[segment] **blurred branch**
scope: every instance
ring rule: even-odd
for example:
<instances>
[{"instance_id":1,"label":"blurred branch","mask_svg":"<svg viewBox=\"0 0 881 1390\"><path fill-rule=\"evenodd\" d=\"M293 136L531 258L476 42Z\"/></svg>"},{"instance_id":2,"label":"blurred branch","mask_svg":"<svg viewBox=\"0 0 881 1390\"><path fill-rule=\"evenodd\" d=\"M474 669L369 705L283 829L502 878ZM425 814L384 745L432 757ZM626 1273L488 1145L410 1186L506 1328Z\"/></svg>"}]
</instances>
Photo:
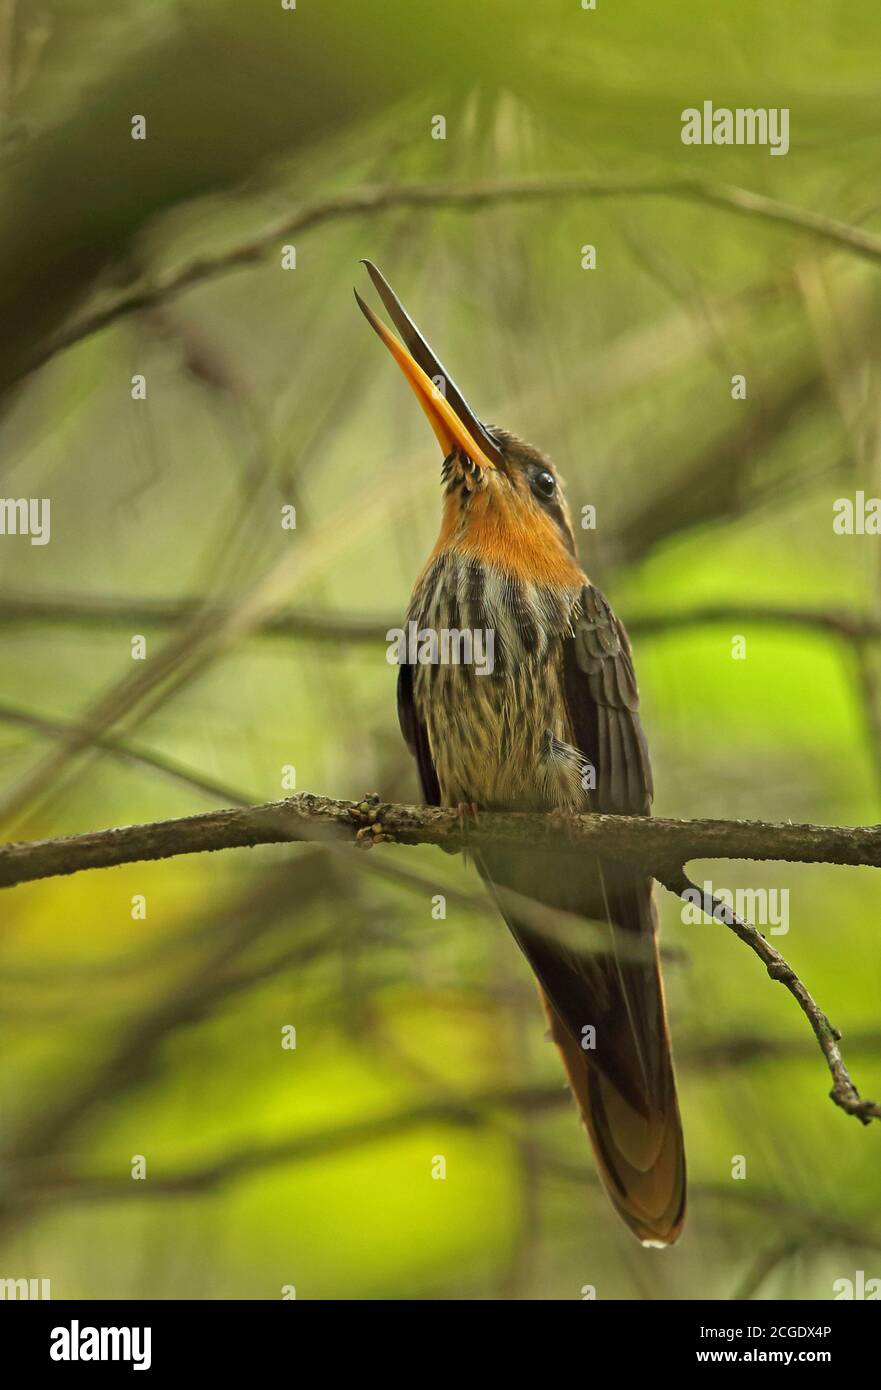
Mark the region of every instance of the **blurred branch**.
<instances>
[{"instance_id":1,"label":"blurred branch","mask_svg":"<svg viewBox=\"0 0 881 1390\"><path fill-rule=\"evenodd\" d=\"M782 1239L774 1242L760 1252L738 1283L731 1297L731 1301L745 1301L753 1298L767 1277L794 1254L803 1248L807 1242L804 1238L788 1235Z\"/></svg>"},{"instance_id":2,"label":"blurred branch","mask_svg":"<svg viewBox=\"0 0 881 1390\"><path fill-rule=\"evenodd\" d=\"M163 1048L173 1033L199 1022L227 1001L265 979L267 971L279 967L278 955L245 964L246 955L283 923L292 901L301 913L313 901L327 894L328 882L322 855L313 853L277 868L255 891L251 883L219 918L216 904L209 899L203 917L213 925L213 948L186 969L170 991L162 991L131 1017L117 1039L99 1053L95 1067L78 1070L74 1080L66 1079L16 1126L8 1117L4 1127L0 1165L4 1180L0 1203L0 1236L7 1237L30 1207L7 1188L5 1179L13 1172L56 1171L63 1161L60 1156L80 1129L112 1100L154 1078ZM322 931L286 945L282 963L306 963L325 954L327 935Z\"/></svg>"},{"instance_id":3,"label":"blurred branch","mask_svg":"<svg viewBox=\"0 0 881 1390\"><path fill-rule=\"evenodd\" d=\"M101 1201L132 1197L162 1197L209 1192L249 1173L284 1163L305 1161L384 1140L435 1121L480 1127L491 1122L491 1111L502 1108L530 1114L559 1107L568 1101L567 1092L558 1085L511 1088L496 1088L465 1097L441 1097L384 1115L356 1120L332 1129L284 1137L273 1143L255 1143L230 1152L208 1164L151 1179L145 1184L134 1183L128 1177L118 1182L116 1176L69 1176L55 1158L45 1163L30 1161L21 1179L5 1198L11 1211L47 1201Z\"/></svg>"},{"instance_id":4,"label":"blurred branch","mask_svg":"<svg viewBox=\"0 0 881 1390\"><path fill-rule=\"evenodd\" d=\"M116 737L98 735L94 739L94 746L123 761L147 767L180 784L189 787L215 799L219 797L237 804L246 805L252 800L224 783L152 750ZM52 738L67 738L78 732L78 726L72 721L39 715L6 703L0 703L0 722L15 725Z\"/></svg>"},{"instance_id":5,"label":"blurred branch","mask_svg":"<svg viewBox=\"0 0 881 1390\"><path fill-rule=\"evenodd\" d=\"M235 603L216 603L197 597L165 598L53 594L42 595L6 594L0 606L0 627L38 623L79 624L96 628L119 627L130 632L143 625L168 627L191 621L195 616L223 617L235 610ZM627 620L630 635L653 635L705 625L754 623L769 626L814 629L855 643L881 639L881 618L844 608L812 609L771 604L709 603L680 611L638 614ZM307 608L271 612L254 630L255 634L299 638L319 642L356 644L385 643L387 630L399 626L400 617L337 613Z\"/></svg>"},{"instance_id":6,"label":"blurred branch","mask_svg":"<svg viewBox=\"0 0 881 1390\"><path fill-rule=\"evenodd\" d=\"M638 180L599 176L405 185L368 185L295 207L285 217L247 239L213 255L205 255L161 275L140 279L110 300L77 316L21 363L19 378L45 364L52 356L131 313L152 308L193 287L238 268L258 262L282 241L331 221L405 207L416 209L440 208L471 210L492 204L582 198L662 196L710 204L746 216L788 226L871 262L881 263L881 237L813 211L799 208L740 187L693 177Z\"/></svg>"},{"instance_id":7,"label":"blurred branch","mask_svg":"<svg viewBox=\"0 0 881 1390\"><path fill-rule=\"evenodd\" d=\"M328 1129L294 1133L273 1141L257 1140L213 1158L136 1183L117 1173L74 1174L58 1161L37 1165L30 1163L7 1196L11 1209L31 1208L44 1203L97 1203L210 1195L240 1178L278 1166L347 1152L369 1142L384 1142L435 1121L457 1125L499 1127L494 1111L529 1117L572 1105L568 1089L555 1085L491 1089L467 1095L445 1096L380 1116L353 1121ZM881 1249L881 1235L869 1225L844 1220L815 1207L794 1200L788 1193L696 1181L691 1184L692 1197L728 1208L735 1204L774 1218L774 1222L790 1221L809 1238L864 1249ZM574 1182L581 1193L586 1186L599 1187L598 1179L588 1166L559 1158L550 1148L542 1148L539 1154L542 1176Z\"/></svg>"},{"instance_id":8,"label":"blurred branch","mask_svg":"<svg viewBox=\"0 0 881 1390\"><path fill-rule=\"evenodd\" d=\"M5 595L0 606L0 626L24 625L35 622L103 628L119 627L129 632L150 625L161 628L177 626L201 616L211 619L228 616L236 610L235 602L220 603L194 597L164 599L91 595ZM398 625L398 620L382 625L382 620L370 616L338 615L303 609L268 614L256 630L270 635L302 637L317 641L357 643L384 642L387 629Z\"/></svg>"},{"instance_id":9,"label":"blurred branch","mask_svg":"<svg viewBox=\"0 0 881 1390\"><path fill-rule=\"evenodd\" d=\"M63 738L18 780L0 790L0 820L7 834L46 797L57 795L64 775L75 772L75 764L96 756L95 741L123 723L127 734L205 672L227 652L265 622L304 587L332 568L338 557L374 526L380 517L386 522L406 506L407 489L397 489L393 499L375 476L321 524L310 530L296 547L282 549L277 560L223 610L198 611L189 623L174 632L146 662L126 661L126 671L92 702Z\"/></svg>"},{"instance_id":10,"label":"blurred branch","mask_svg":"<svg viewBox=\"0 0 881 1390\"><path fill-rule=\"evenodd\" d=\"M627 623L628 631L633 634L650 635L705 625L754 623L760 625L811 629L856 643L881 639L881 620L869 614L836 608L822 609L807 609L782 605L730 604L721 603L705 605L681 611L639 615Z\"/></svg>"},{"instance_id":11,"label":"blurred branch","mask_svg":"<svg viewBox=\"0 0 881 1390\"><path fill-rule=\"evenodd\" d=\"M862 705L867 735L874 771L876 787L881 794L881 692L877 670L864 641L855 640L853 644L857 686Z\"/></svg>"},{"instance_id":12,"label":"blurred branch","mask_svg":"<svg viewBox=\"0 0 881 1390\"><path fill-rule=\"evenodd\" d=\"M675 467L675 486L637 488L625 512L616 523L611 555L617 564L637 561L666 539L695 527L706 528L716 522L738 518L760 501L767 486L760 464L792 431L804 412L815 407L823 392L823 383L813 364L801 363L797 372L781 371L762 382L753 408L707 440L687 448L684 458ZM798 488L805 488L803 459L798 475Z\"/></svg>"},{"instance_id":13,"label":"blurred branch","mask_svg":"<svg viewBox=\"0 0 881 1390\"><path fill-rule=\"evenodd\" d=\"M592 952L604 953L607 949L607 932L604 924L561 909L552 908L521 893L496 885L493 898L484 893L468 892L401 866L397 860L382 859L376 856L356 855L356 867L376 878L385 879L396 885L428 897L442 891L447 901L457 903L471 911L496 919L500 907L515 911L520 919L537 933L586 954ZM639 940L618 943L621 959L644 960L653 958L655 945ZM664 961L681 963L688 956L678 948L664 945L659 950ZM352 862L352 848L336 844L325 847L345 856L348 864Z\"/></svg>"},{"instance_id":14,"label":"blurred branch","mask_svg":"<svg viewBox=\"0 0 881 1390\"><path fill-rule=\"evenodd\" d=\"M772 1036L759 1036L752 1033L743 1033L737 1035L704 1043L677 1043L676 1052L677 1066L685 1066L690 1070L717 1072L721 1070L736 1069L767 1061L775 1062L802 1061L808 1053L807 1039ZM881 1054L881 1029L866 1029L859 1032L848 1032L848 1052L859 1052L874 1056Z\"/></svg>"},{"instance_id":15,"label":"blurred branch","mask_svg":"<svg viewBox=\"0 0 881 1390\"><path fill-rule=\"evenodd\" d=\"M440 10L366 6L358 0L340 0L335 5L302 6L293 22L277 5L242 5L232 0L204 4L162 3L142 7L25 2L15 89L27 81L40 51L40 11L48 10L54 42L47 52L47 78L32 95L33 127L2 162L0 221L0 394L45 357L45 347L94 286L97 275L122 272L138 254L139 241L155 219L197 197L223 190L234 196L246 181L259 182L279 158L296 161L300 179L308 178L318 157L328 178L338 178L343 155L354 146L381 141L387 155L393 113L436 88L440 54L455 53L456 71L466 90L485 74L487 57L480 42L454 49L451 9L467 11L467 0L449 0ZM485 23L500 38L491 48L508 73L514 46L509 19L500 13ZM151 130L147 141L131 140L133 113L146 113ZM242 80L242 54L247 54L247 81ZM87 57L82 32L91 33Z\"/></svg>"}]
</instances>

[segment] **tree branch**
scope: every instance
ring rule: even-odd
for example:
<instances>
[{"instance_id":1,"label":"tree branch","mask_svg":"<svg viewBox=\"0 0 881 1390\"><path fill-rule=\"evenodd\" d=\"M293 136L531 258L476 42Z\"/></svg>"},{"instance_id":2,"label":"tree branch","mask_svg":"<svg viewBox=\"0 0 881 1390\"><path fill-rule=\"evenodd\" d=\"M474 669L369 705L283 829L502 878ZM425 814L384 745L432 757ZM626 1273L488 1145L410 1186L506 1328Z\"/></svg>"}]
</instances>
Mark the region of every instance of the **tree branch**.
<instances>
[{"instance_id":1,"label":"tree branch","mask_svg":"<svg viewBox=\"0 0 881 1390\"><path fill-rule=\"evenodd\" d=\"M435 844L455 852L477 844L517 844L554 839L556 847L580 853L587 850L632 863L670 887L685 864L695 858L746 859L881 867L881 826L843 827L751 821L685 820L593 814L562 819L527 813L482 813L477 828L463 824L456 809L379 803L370 808L387 836L403 844ZM113 828L49 840L0 844L0 887L82 871L201 852L307 840L354 839L365 818L357 803L301 792L285 800L138 825Z\"/></svg>"},{"instance_id":2,"label":"tree branch","mask_svg":"<svg viewBox=\"0 0 881 1390\"><path fill-rule=\"evenodd\" d=\"M481 813L477 828L464 823L456 809L336 800L308 793L301 793L282 801L133 826L115 828L51 840L0 845L0 887L92 869L221 849L312 840L354 839L366 823L378 827L384 836L405 844L437 844L451 851L479 844L534 844L543 840L572 853L590 852L633 864L679 896L697 894L704 912L725 924L761 958L771 978L783 984L807 1016L833 1079L831 1097L835 1104L864 1123L881 1118L881 1106L859 1096L837 1047L841 1036L783 957L754 927L742 921L725 904L694 886L684 873L684 865L693 858L750 859L881 867L881 826L835 827L800 824L710 820L694 821L593 814L566 818L524 813Z\"/></svg>"}]
</instances>

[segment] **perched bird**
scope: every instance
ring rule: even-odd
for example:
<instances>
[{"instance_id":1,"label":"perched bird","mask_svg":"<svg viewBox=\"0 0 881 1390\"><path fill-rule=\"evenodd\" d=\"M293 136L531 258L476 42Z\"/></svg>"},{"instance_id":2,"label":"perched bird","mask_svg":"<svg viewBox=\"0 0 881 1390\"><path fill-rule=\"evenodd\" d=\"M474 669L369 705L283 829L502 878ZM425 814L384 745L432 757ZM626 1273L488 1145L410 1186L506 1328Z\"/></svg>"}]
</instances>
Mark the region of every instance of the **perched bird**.
<instances>
[{"instance_id":1,"label":"perched bird","mask_svg":"<svg viewBox=\"0 0 881 1390\"><path fill-rule=\"evenodd\" d=\"M453 660L407 660L399 666L398 709L402 732L415 758L426 803L467 809L649 814L652 780L629 642L623 626L578 563L571 520L559 478L548 458L507 431L481 424L377 268L364 262L400 340L355 292L360 308L402 368L444 452L441 533L414 587L407 619L421 633L492 633L492 671ZM474 860L535 975L551 1032L594 1150L599 1173L615 1209L643 1244L663 1246L675 1242L683 1225L686 1195L686 1165L658 957L651 879L633 867L562 845L558 836L549 843L477 847ZM597 924L582 944L569 932L549 932L523 899L553 910L571 927L571 914Z\"/></svg>"}]
</instances>

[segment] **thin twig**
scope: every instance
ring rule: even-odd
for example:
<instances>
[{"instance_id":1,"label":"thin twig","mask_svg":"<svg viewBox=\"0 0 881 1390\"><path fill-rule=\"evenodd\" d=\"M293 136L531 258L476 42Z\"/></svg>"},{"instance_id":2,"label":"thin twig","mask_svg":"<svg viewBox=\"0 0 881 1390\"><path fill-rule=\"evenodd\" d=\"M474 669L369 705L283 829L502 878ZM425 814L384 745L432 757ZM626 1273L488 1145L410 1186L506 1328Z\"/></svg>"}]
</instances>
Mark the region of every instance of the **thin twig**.
<instances>
[{"instance_id":1,"label":"thin twig","mask_svg":"<svg viewBox=\"0 0 881 1390\"><path fill-rule=\"evenodd\" d=\"M816 1003L791 966L757 929L744 921L726 904L710 893L692 883L680 869L668 878L659 878L663 885L682 898L687 894L692 901L700 900L702 911L730 928L763 962L771 979L782 983L799 1005L808 1020L827 1063L833 1082L830 1097L837 1106L867 1124L873 1119L881 1119L881 1104L861 1098L844 1062L838 1045L842 1035Z\"/></svg>"}]
</instances>

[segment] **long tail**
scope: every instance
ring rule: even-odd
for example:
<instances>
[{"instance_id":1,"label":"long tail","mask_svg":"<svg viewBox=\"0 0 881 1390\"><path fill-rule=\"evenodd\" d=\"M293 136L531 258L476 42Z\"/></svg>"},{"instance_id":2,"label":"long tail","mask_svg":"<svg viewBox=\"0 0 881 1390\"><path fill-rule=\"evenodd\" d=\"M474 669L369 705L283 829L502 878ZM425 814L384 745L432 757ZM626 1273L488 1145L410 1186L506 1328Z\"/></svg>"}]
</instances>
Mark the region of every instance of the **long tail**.
<instances>
[{"instance_id":1,"label":"long tail","mask_svg":"<svg viewBox=\"0 0 881 1390\"><path fill-rule=\"evenodd\" d=\"M612 1203L623 1220L644 1244L667 1246L678 1240L684 1221L686 1201L686 1159L669 1044L662 1063L662 1087L648 1116L640 1114L604 1075L591 1067L585 1051L577 1044L542 989L538 987L552 1035L559 1051L574 1095L593 1148L600 1176Z\"/></svg>"},{"instance_id":2,"label":"long tail","mask_svg":"<svg viewBox=\"0 0 881 1390\"><path fill-rule=\"evenodd\" d=\"M682 1230L686 1202L686 1163L656 941L656 922L650 880L614 866L569 862L545 855L520 854L516 861L489 851L478 863L517 942L536 975L549 1025L593 1147L600 1175L615 1209L642 1243L672 1245ZM523 922L498 890L503 885L605 927L607 947L588 951L550 936Z\"/></svg>"}]
</instances>

